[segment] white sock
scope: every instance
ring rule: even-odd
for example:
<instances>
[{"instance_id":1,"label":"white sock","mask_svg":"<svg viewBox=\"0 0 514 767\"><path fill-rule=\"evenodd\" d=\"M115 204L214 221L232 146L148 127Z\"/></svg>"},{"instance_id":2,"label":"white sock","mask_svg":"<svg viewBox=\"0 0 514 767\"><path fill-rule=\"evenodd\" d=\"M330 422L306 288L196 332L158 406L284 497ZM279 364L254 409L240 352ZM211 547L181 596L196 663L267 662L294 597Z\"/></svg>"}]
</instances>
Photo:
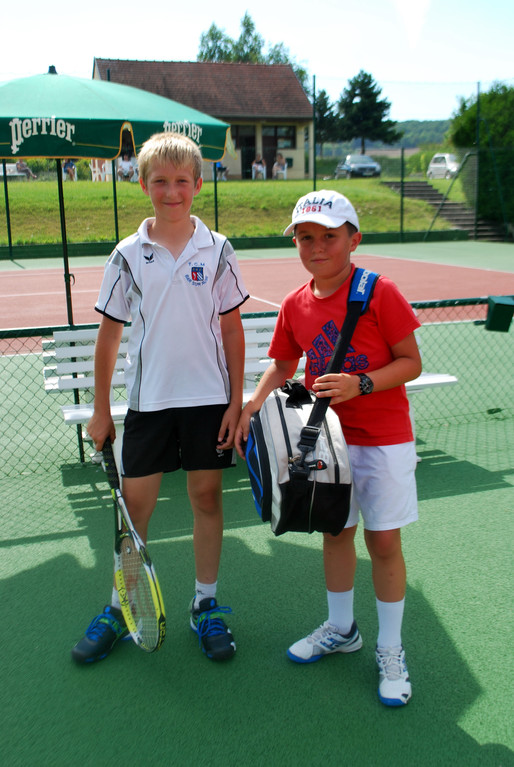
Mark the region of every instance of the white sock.
<instances>
[{"instance_id":1,"label":"white sock","mask_svg":"<svg viewBox=\"0 0 514 767\"><path fill-rule=\"evenodd\" d=\"M354 589L344 592L332 592L327 590L327 597L329 613L328 618L328 622L337 628L344 635L348 634L352 626L354 619L353 605L354 601Z\"/></svg>"},{"instance_id":2,"label":"white sock","mask_svg":"<svg viewBox=\"0 0 514 767\"><path fill-rule=\"evenodd\" d=\"M120 609L120 603L118 591L117 591L116 587L113 587L111 599L111 606L115 607L119 609Z\"/></svg>"},{"instance_id":3,"label":"white sock","mask_svg":"<svg viewBox=\"0 0 514 767\"><path fill-rule=\"evenodd\" d=\"M390 647L394 648L402 646L401 633L405 599L397 602L383 602L376 599L379 629L377 641L377 647L385 649Z\"/></svg>"},{"instance_id":4,"label":"white sock","mask_svg":"<svg viewBox=\"0 0 514 767\"><path fill-rule=\"evenodd\" d=\"M203 599L208 597L215 598L217 589L217 581L211 584L202 583L195 579L195 608L199 607L199 602Z\"/></svg>"}]
</instances>

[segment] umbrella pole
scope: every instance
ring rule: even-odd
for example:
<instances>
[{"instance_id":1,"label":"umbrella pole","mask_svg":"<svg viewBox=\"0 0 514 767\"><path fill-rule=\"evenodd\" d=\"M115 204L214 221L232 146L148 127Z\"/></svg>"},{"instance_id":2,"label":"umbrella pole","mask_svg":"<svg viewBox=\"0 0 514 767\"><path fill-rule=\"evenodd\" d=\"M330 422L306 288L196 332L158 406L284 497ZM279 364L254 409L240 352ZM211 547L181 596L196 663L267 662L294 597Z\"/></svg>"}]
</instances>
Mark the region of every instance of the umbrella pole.
<instances>
[{"instance_id":1,"label":"umbrella pole","mask_svg":"<svg viewBox=\"0 0 514 767\"><path fill-rule=\"evenodd\" d=\"M71 283L75 276L69 274L69 266L65 215L63 185L62 166L61 161L58 157L56 161L58 188L59 203L64 267L64 276L66 296L68 323L70 326L74 326L71 291ZM80 462L85 462L85 456L81 424L76 425ZM80 404L80 399L78 389L73 390L75 404Z\"/></svg>"},{"instance_id":2,"label":"umbrella pole","mask_svg":"<svg viewBox=\"0 0 514 767\"><path fill-rule=\"evenodd\" d=\"M71 292L71 281L73 278L69 271L69 266L67 240L65 216L63 187L62 168L61 159L56 159L57 174L61 232L64 267L64 276L66 297L68 324L74 326L73 317L72 301Z\"/></svg>"},{"instance_id":3,"label":"umbrella pole","mask_svg":"<svg viewBox=\"0 0 514 767\"><path fill-rule=\"evenodd\" d=\"M115 242L118 243L120 239L119 236L118 211L117 200L116 177L116 163L114 159L111 161L112 169L113 198L114 210L115 236Z\"/></svg>"},{"instance_id":4,"label":"umbrella pole","mask_svg":"<svg viewBox=\"0 0 514 767\"><path fill-rule=\"evenodd\" d=\"M217 184L217 169L215 161L213 164L213 168L214 174L213 172L214 184L214 208L215 226L214 228L216 232L219 231L218 224L218 207Z\"/></svg>"},{"instance_id":5,"label":"umbrella pole","mask_svg":"<svg viewBox=\"0 0 514 767\"><path fill-rule=\"evenodd\" d=\"M6 214L6 219L8 239L9 255L10 260L13 260L12 239L11 229L10 212L8 190L6 164L5 159L2 160L3 172L3 179L4 191Z\"/></svg>"}]
</instances>

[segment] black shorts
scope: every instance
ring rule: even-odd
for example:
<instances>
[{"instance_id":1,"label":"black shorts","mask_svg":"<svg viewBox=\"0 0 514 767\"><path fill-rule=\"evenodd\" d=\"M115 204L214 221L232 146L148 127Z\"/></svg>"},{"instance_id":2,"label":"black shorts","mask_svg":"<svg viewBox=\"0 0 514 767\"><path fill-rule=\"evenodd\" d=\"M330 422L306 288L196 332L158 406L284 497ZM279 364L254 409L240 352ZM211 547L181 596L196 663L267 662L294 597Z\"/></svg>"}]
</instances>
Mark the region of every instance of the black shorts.
<instances>
[{"instance_id":1,"label":"black shorts","mask_svg":"<svg viewBox=\"0 0 514 767\"><path fill-rule=\"evenodd\" d=\"M217 451L217 439L221 421L227 404L194 407L174 408L149 412L137 412L129 409L125 420L122 449L122 475L129 478L147 476L157 473L174 471L182 467L185 471L223 469L234 465L234 450Z\"/></svg>"}]
</instances>

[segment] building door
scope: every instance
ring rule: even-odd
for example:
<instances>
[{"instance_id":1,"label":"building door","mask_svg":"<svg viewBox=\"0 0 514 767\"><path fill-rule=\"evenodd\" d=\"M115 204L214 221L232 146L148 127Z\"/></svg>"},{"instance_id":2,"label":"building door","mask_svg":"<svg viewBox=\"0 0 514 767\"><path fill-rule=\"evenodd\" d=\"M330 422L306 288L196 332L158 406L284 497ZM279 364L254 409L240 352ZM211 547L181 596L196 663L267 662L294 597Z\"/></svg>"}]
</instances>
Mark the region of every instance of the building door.
<instances>
[{"instance_id":1,"label":"building door","mask_svg":"<svg viewBox=\"0 0 514 767\"><path fill-rule=\"evenodd\" d=\"M270 135L266 135L266 129L264 129L262 138L263 146L263 156L266 163L267 175L268 180L272 178L272 169L276 158L277 150L277 138L274 132Z\"/></svg>"},{"instance_id":2,"label":"building door","mask_svg":"<svg viewBox=\"0 0 514 767\"><path fill-rule=\"evenodd\" d=\"M255 157L256 148L255 125L236 125L232 127L232 137L236 148L240 150L241 154L241 179L247 179L252 177L252 163Z\"/></svg>"},{"instance_id":3,"label":"building door","mask_svg":"<svg viewBox=\"0 0 514 767\"><path fill-rule=\"evenodd\" d=\"M252 177L252 164L256 154L255 138L246 137L240 144L241 154L241 179L247 179Z\"/></svg>"}]
</instances>

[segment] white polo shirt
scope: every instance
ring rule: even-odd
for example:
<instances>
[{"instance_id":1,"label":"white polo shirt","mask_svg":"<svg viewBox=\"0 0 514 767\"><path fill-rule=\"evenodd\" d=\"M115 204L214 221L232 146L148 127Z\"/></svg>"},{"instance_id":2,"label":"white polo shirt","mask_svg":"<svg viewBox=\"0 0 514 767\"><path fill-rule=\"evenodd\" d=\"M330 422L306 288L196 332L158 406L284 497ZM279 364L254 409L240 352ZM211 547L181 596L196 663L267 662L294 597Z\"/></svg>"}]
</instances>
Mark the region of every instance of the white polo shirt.
<instances>
[{"instance_id":1,"label":"white polo shirt","mask_svg":"<svg viewBox=\"0 0 514 767\"><path fill-rule=\"evenodd\" d=\"M154 219L145 219L136 233L120 242L106 264L96 310L115 321L132 323L126 365L126 377L129 407L138 411L153 411L174 407L188 407L228 403L230 398L229 378L221 338L219 316L237 308L249 297L242 280L233 248L225 237L209 230L201 220L191 216L196 229L177 262L167 249L149 239L148 226Z\"/></svg>"}]
</instances>

